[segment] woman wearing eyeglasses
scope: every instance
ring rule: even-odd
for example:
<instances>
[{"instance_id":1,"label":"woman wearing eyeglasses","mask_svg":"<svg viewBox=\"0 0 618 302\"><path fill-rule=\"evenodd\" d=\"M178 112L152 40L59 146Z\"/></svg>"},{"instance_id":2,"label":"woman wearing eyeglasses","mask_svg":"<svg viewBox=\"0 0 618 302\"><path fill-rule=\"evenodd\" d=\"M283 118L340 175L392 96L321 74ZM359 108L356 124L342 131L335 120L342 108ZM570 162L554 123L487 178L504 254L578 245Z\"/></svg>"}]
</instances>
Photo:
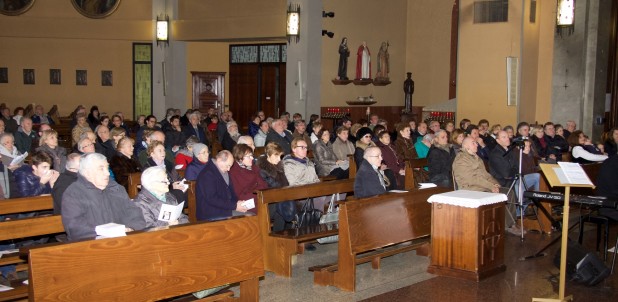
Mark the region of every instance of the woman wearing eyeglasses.
<instances>
[{"instance_id":1,"label":"woman wearing eyeglasses","mask_svg":"<svg viewBox=\"0 0 618 302\"><path fill-rule=\"evenodd\" d=\"M356 135L357 136L356 147L354 155L356 166L359 167L364 159L363 158L364 152L367 147L372 146L376 146L372 140L373 136L373 133L371 129L367 127L364 127L359 129Z\"/></svg>"},{"instance_id":2,"label":"woman wearing eyeglasses","mask_svg":"<svg viewBox=\"0 0 618 302\"><path fill-rule=\"evenodd\" d=\"M177 220L166 221L164 220L158 220L161 208L163 204L178 205L178 202L175 196L171 194L168 186L169 182L165 168L156 166L148 168L142 173L141 180L142 188L134 200L142 211L147 228L188 223L188 218L185 214L181 214Z\"/></svg>"},{"instance_id":3,"label":"woman wearing eyeglasses","mask_svg":"<svg viewBox=\"0 0 618 302\"><path fill-rule=\"evenodd\" d=\"M167 173L168 179L170 182L170 192L181 202L186 200L186 194L182 191L184 188L183 184L181 184L181 178L172 162L165 160L165 154L166 154L164 146L162 142L153 139L150 143L147 149L148 159L146 164L141 168L146 169L150 167L157 166L163 167Z\"/></svg>"},{"instance_id":4,"label":"woman wearing eyeglasses","mask_svg":"<svg viewBox=\"0 0 618 302\"><path fill-rule=\"evenodd\" d=\"M246 200L253 199L256 203L257 197L254 191L268 188L268 184L260 177L260 170L258 166L253 164L253 150L247 144L237 144L232 148L232 152L234 159L234 163L230 169L229 173L235 194L239 200ZM257 213L257 207L249 210L250 212Z\"/></svg>"}]
</instances>

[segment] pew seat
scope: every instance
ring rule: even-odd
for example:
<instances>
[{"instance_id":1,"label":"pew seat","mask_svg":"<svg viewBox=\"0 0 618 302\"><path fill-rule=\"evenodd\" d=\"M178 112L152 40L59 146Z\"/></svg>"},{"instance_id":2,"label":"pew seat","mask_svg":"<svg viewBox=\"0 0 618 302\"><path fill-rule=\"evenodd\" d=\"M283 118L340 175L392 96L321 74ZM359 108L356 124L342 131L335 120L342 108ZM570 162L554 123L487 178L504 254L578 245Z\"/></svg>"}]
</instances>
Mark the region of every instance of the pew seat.
<instances>
[{"instance_id":1,"label":"pew seat","mask_svg":"<svg viewBox=\"0 0 618 302\"><path fill-rule=\"evenodd\" d=\"M298 254L304 254L304 243L312 242L319 238L336 235L338 231L335 225L330 224L313 226L296 229L290 229L279 232L271 232L271 222L269 212L269 204L273 204L285 201L294 200L300 200L304 199L330 195L338 193L348 193L353 192L354 179L346 179L342 180L329 181L299 186L291 186L282 188L262 190L257 192L257 197L258 217L262 239L264 246L264 266L266 270L273 272L277 275L291 277L292 269L292 258Z\"/></svg>"},{"instance_id":2,"label":"pew seat","mask_svg":"<svg viewBox=\"0 0 618 302\"><path fill-rule=\"evenodd\" d=\"M315 266L308 269L314 273L314 283L318 285L330 285L335 286L345 291L355 291L356 279L356 265L363 263L371 262L374 269L379 269L382 258L417 249L417 254L427 256L429 252L429 237L431 233L431 205L426 201L430 196L450 191L444 188L432 188L420 190L416 189L403 193L388 193L383 195L340 202L339 211L339 238L337 263Z\"/></svg>"}]
</instances>

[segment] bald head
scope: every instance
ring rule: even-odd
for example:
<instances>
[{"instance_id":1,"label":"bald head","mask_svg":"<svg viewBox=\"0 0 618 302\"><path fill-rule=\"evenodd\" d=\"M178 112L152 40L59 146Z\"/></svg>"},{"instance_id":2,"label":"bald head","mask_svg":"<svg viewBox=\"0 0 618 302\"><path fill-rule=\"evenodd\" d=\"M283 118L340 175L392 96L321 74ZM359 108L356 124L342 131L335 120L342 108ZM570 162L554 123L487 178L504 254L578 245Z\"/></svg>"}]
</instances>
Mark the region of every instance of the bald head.
<instances>
[{"instance_id":1,"label":"bald head","mask_svg":"<svg viewBox=\"0 0 618 302\"><path fill-rule=\"evenodd\" d=\"M505 148L508 148L510 145L510 140L507 132L503 130L502 130L498 132L496 138L496 142L501 146Z\"/></svg>"},{"instance_id":2,"label":"bald head","mask_svg":"<svg viewBox=\"0 0 618 302\"><path fill-rule=\"evenodd\" d=\"M477 144L474 140L474 139L470 137L465 137L462 143L462 148L467 152L470 154L476 154L477 150Z\"/></svg>"}]
</instances>

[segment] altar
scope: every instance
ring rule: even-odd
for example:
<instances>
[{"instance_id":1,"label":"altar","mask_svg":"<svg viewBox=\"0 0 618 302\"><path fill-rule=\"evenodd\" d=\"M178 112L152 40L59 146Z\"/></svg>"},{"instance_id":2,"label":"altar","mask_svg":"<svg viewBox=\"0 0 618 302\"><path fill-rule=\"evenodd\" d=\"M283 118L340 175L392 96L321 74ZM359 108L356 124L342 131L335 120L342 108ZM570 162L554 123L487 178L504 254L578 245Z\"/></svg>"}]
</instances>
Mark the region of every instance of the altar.
<instances>
[{"instance_id":1,"label":"altar","mask_svg":"<svg viewBox=\"0 0 618 302\"><path fill-rule=\"evenodd\" d=\"M431 236L431 260L427 271L433 274L477 281L496 274L505 271L504 259L505 209L504 203L507 199L506 194L459 190L431 196L427 201L432 203Z\"/></svg>"}]
</instances>

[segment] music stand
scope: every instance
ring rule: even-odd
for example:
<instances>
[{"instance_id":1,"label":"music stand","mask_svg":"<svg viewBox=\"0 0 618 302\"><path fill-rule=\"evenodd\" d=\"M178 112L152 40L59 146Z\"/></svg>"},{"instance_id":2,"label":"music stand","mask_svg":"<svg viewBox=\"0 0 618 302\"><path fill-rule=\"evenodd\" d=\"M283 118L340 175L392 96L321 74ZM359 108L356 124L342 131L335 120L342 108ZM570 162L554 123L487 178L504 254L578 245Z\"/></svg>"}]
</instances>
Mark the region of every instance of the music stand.
<instances>
[{"instance_id":1,"label":"music stand","mask_svg":"<svg viewBox=\"0 0 618 302\"><path fill-rule=\"evenodd\" d=\"M570 187L577 187L594 188L594 185L586 184L563 182L556 173L555 168L560 169L560 166L556 164L540 164L541 169L548 181L551 187L564 187L565 189L562 224L561 258L560 263L559 294L558 299L553 298L533 298L532 301L544 302L563 301L573 301L573 296L571 295L565 297L566 264L567 258L567 249L568 233L569 207ZM581 172L585 173L581 168Z\"/></svg>"}]
</instances>

